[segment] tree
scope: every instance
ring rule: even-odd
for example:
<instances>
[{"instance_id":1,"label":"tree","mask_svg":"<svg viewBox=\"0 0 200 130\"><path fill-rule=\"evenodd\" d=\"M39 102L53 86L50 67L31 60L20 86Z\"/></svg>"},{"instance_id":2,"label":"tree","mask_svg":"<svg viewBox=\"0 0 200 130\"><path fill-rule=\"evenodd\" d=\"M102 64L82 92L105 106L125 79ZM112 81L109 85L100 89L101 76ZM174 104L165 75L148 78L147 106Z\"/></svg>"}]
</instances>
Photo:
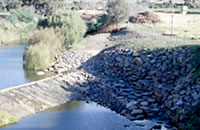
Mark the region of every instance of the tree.
<instances>
[{"instance_id":1,"label":"tree","mask_svg":"<svg viewBox=\"0 0 200 130\"><path fill-rule=\"evenodd\" d=\"M13 9L20 8L22 3L20 0L3 0L3 2L1 3L3 3L5 8L9 11L11 9Z\"/></svg>"},{"instance_id":2,"label":"tree","mask_svg":"<svg viewBox=\"0 0 200 130\"><path fill-rule=\"evenodd\" d=\"M35 8L36 12L38 12L42 14L43 15L49 15L53 13L53 11L54 13L56 9L61 9L59 8L63 7L64 3L64 0L21 0L23 4L21 5L24 6L33 6Z\"/></svg>"},{"instance_id":3,"label":"tree","mask_svg":"<svg viewBox=\"0 0 200 130\"><path fill-rule=\"evenodd\" d=\"M193 8L198 7L200 3L199 0L184 0L184 4L188 6L189 8Z\"/></svg>"},{"instance_id":4,"label":"tree","mask_svg":"<svg viewBox=\"0 0 200 130\"><path fill-rule=\"evenodd\" d=\"M123 21L128 18L129 14L129 8L127 2L124 0L108 0L107 4L107 8L106 10L107 14L105 18L105 23L103 23L107 26L111 25L112 24L117 24Z\"/></svg>"},{"instance_id":5,"label":"tree","mask_svg":"<svg viewBox=\"0 0 200 130\"><path fill-rule=\"evenodd\" d=\"M33 6L34 10L34 11L38 12L42 15L49 15L53 13L51 12L55 12L56 9L59 9L63 7L64 5L64 1L66 0L0 0L0 8L5 8L9 11L11 9L17 9L22 7L25 8L32 8Z\"/></svg>"}]
</instances>

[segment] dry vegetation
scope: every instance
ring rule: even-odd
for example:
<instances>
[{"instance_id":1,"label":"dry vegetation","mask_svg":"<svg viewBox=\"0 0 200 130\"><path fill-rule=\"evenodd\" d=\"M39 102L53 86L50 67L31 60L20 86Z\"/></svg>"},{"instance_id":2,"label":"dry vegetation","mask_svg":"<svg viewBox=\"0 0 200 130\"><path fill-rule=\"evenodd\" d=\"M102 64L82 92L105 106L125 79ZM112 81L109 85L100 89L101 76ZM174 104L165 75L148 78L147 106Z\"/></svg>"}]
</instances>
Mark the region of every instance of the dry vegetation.
<instances>
[{"instance_id":1,"label":"dry vegetation","mask_svg":"<svg viewBox=\"0 0 200 130\"><path fill-rule=\"evenodd\" d=\"M174 14L174 32L176 35L176 36L181 38L195 40L200 41L200 30L198 28L200 25L200 17L197 17L200 15L189 14L185 15L181 14ZM170 34L171 32L171 14L167 13L157 13L157 14L161 19L162 23L152 24L145 24L140 26L142 26L147 28L152 29L163 34ZM138 24L137 26L139 26Z\"/></svg>"}]
</instances>

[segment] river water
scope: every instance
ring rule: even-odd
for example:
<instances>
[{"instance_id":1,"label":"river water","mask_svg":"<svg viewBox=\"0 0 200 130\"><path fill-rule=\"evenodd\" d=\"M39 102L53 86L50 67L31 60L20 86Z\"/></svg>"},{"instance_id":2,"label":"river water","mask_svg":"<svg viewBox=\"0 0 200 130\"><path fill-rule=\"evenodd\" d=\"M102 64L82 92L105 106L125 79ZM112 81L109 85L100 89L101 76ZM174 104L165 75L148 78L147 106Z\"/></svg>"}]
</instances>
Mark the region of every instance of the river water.
<instances>
[{"instance_id":1,"label":"river water","mask_svg":"<svg viewBox=\"0 0 200 130\"><path fill-rule=\"evenodd\" d=\"M45 77L40 77L35 74L35 72L29 71L25 71L23 67L23 56L25 48L27 44L28 43L24 43L24 44L13 45L0 47L0 90L3 89L16 86L40 79Z\"/></svg>"},{"instance_id":2,"label":"river water","mask_svg":"<svg viewBox=\"0 0 200 130\"><path fill-rule=\"evenodd\" d=\"M53 108L41 113L37 114L27 117L23 118L20 123L13 125L10 126L6 128L2 128L2 130L41 130L73 130L148 130L153 125L151 121L144 121L132 122L127 119L123 117L118 115L110 110L97 105L93 103L88 104L83 102L76 102L76 101L71 103L59 106L60 107Z\"/></svg>"},{"instance_id":3,"label":"river water","mask_svg":"<svg viewBox=\"0 0 200 130\"><path fill-rule=\"evenodd\" d=\"M70 103L59 106L55 108L50 109L44 112L29 116L24 118L18 123L14 125L11 125L5 128L2 128L2 130L38 130L42 129L47 130L131 130L145 130L154 124L152 121L132 122L125 118L108 109L98 106L93 103L88 104L83 102L79 102L75 101L75 102ZM14 45L10 46L0 47L0 89L3 89L26 83L42 78L37 76L32 72L28 72L23 69L23 55L25 48L27 44L22 44L20 45ZM138 123L141 126L137 126Z\"/></svg>"}]
</instances>

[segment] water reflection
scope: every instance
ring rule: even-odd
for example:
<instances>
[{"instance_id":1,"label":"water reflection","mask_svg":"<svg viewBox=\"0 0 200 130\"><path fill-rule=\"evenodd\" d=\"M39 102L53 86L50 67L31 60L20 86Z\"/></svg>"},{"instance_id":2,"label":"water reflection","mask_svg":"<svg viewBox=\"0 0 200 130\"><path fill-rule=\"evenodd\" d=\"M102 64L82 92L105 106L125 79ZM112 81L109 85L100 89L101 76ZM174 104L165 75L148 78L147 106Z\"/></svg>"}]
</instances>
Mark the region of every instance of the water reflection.
<instances>
[{"instance_id":1,"label":"water reflection","mask_svg":"<svg viewBox=\"0 0 200 130\"><path fill-rule=\"evenodd\" d=\"M25 49L28 44L29 43L23 43L21 44L13 45L0 47L0 83L1 81L0 89L3 89L16 86L19 85L30 82L31 81L35 81L46 77L38 76L32 71L25 71L23 67L23 57Z\"/></svg>"},{"instance_id":2,"label":"water reflection","mask_svg":"<svg viewBox=\"0 0 200 130\"><path fill-rule=\"evenodd\" d=\"M65 104L52 108L45 110L45 112L58 112L68 110L72 110L78 108L79 108L84 104L82 102L74 101L73 102Z\"/></svg>"},{"instance_id":3,"label":"water reflection","mask_svg":"<svg viewBox=\"0 0 200 130\"><path fill-rule=\"evenodd\" d=\"M1 84L0 89L2 89L18 85L28 82L28 81L25 76L23 66L23 55L26 44L22 44L24 45L19 45L5 46L0 48L0 80Z\"/></svg>"},{"instance_id":4,"label":"water reflection","mask_svg":"<svg viewBox=\"0 0 200 130\"><path fill-rule=\"evenodd\" d=\"M30 71L26 70L24 70L26 79L29 81L35 81L46 78L46 76L42 76L36 75L36 72L35 71L31 71L30 69Z\"/></svg>"}]
</instances>

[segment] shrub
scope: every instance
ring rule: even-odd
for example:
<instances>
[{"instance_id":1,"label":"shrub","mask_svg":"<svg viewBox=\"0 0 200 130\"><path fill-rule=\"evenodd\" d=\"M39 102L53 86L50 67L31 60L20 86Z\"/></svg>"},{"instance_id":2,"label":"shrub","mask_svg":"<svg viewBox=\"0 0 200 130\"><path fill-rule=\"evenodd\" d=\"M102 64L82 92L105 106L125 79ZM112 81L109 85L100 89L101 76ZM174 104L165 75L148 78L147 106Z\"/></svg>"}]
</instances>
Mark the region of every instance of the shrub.
<instances>
[{"instance_id":1,"label":"shrub","mask_svg":"<svg viewBox=\"0 0 200 130\"><path fill-rule=\"evenodd\" d=\"M161 21L158 15L152 12L146 11L144 12L139 13L134 17L130 17L129 20L131 22L139 24L150 23L154 23L152 24L158 23L162 22Z\"/></svg>"},{"instance_id":2,"label":"shrub","mask_svg":"<svg viewBox=\"0 0 200 130\"><path fill-rule=\"evenodd\" d=\"M59 34L62 38L64 42L64 46L67 47L68 47L74 44L75 43L79 42L84 36L86 32L87 28L86 24L85 23L77 12L71 11L66 11L68 12L62 11L58 11L51 16L46 19L44 19L41 21L40 21L38 26L40 27L42 26L43 28L47 27L51 27L55 28L58 32Z\"/></svg>"},{"instance_id":3,"label":"shrub","mask_svg":"<svg viewBox=\"0 0 200 130\"><path fill-rule=\"evenodd\" d=\"M36 14L24 9L18 9L10 11L11 15L6 19L9 21L13 24L20 23L20 22L27 23L35 22L36 24L37 20L38 17L40 17Z\"/></svg>"},{"instance_id":4,"label":"shrub","mask_svg":"<svg viewBox=\"0 0 200 130\"><path fill-rule=\"evenodd\" d=\"M31 44L27 49L24 56L25 60L25 68L31 70L42 70L48 68L54 61L56 56L60 53L61 49L62 43L58 36L55 34L54 29L49 28L47 29L41 29L35 32L31 40Z\"/></svg>"},{"instance_id":5,"label":"shrub","mask_svg":"<svg viewBox=\"0 0 200 130\"><path fill-rule=\"evenodd\" d=\"M56 10L56 9L61 8L65 5L64 0L3 0L6 1L4 5L5 7L6 5L7 10L14 9L18 9L22 7L29 8L33 8L35 12L37 12L41 14L42 15L49 15Z\"/></svg>"},{"instance_id":6,"label":"shrub","mask_svg":"<svg viewBox=\"0 0 200 130\"><path fill-rule=\"evenodd\" d=\"M19 122L19 119L11 116L6 112L0 110L0 127L3 126L10 124L13 124Z\"/></svg>"},{"instance_id":7,"label":"shrub","mask_svg":"<svg viewBox=\"0 0 200 130\"><path fill-rule=\"evenodd\" d=\"M106 26L108 26L112 24L117 24L128 18L129 14L129 9L128 5L125 0L108 0L107 5L107 10L106 8L107 13L106 17L105 15L104 24Z\"/></svg>"},{"instance_id":8,"label":"shrub","mask_svg":"<svg viewBox=\"0 0 200 130\"><path fill-rule=\"evenodd\" d=\"M98 23L88 22L87 21L87 26L88 30L87 28L87 34L96 32L101 29L102 25L102 23L96 22Z\"/></svg>"},{"instance_id":9,"label":"shrub","mask_svg":"<svg viewBox=\"0 0 200 130\"><path fill-rule=\"evenodd\" d=\"M16 9L21 8L22 4L22 1L20 0L1 0L3 4L3 6L8 10L6 11L10 11L12 9Z\"/></svg>"}]
</instances>

